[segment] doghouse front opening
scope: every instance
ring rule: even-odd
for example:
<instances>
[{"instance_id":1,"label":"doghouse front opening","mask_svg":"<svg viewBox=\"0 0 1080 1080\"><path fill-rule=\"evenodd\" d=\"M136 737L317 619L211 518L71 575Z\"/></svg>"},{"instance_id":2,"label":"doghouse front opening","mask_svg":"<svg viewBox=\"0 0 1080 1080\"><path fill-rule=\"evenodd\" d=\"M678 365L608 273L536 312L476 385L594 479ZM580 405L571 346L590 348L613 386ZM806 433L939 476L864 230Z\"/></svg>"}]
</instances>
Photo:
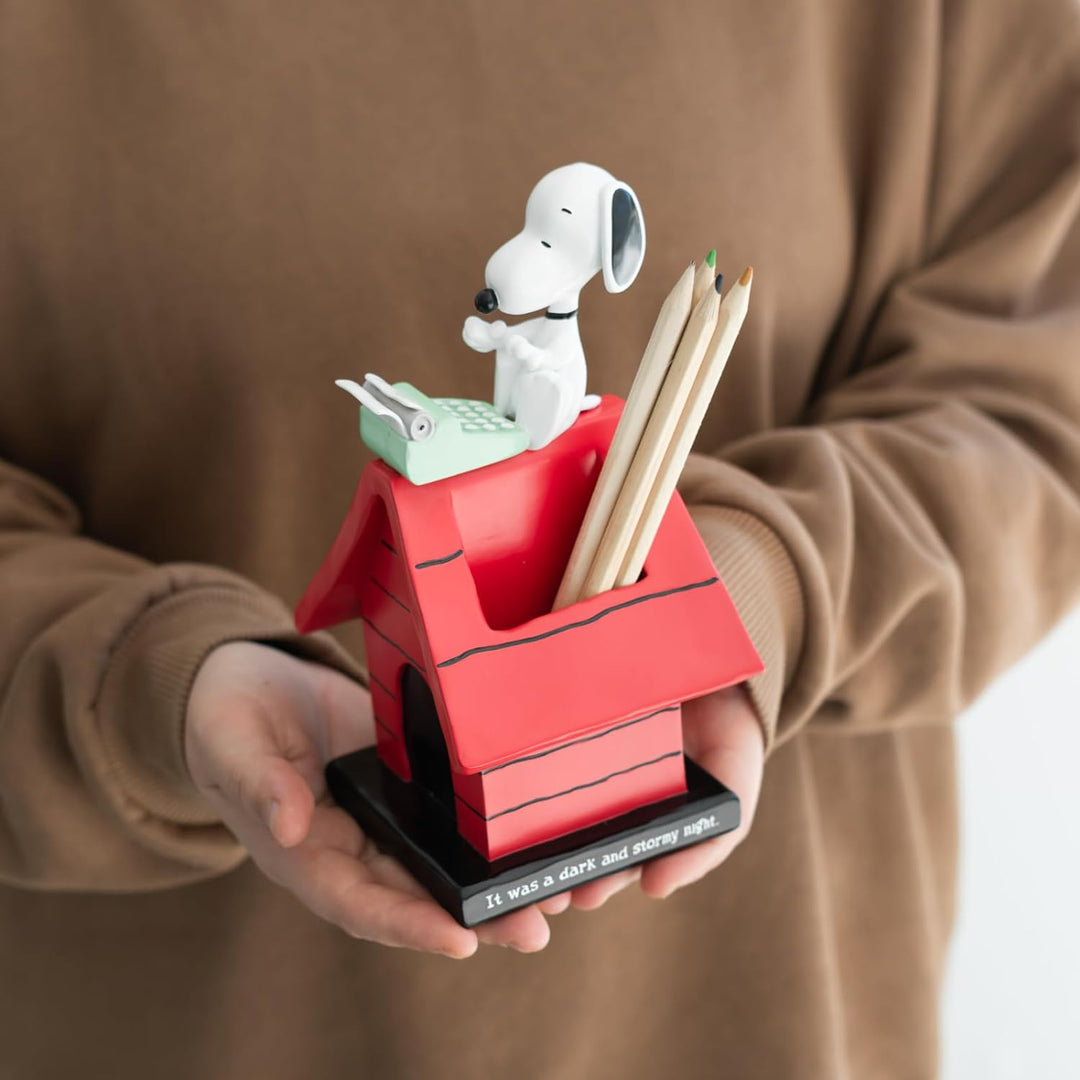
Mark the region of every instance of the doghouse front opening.
<instances>
[{"instance_id":1,"label":"doghouse front opening","mask_svg":"<svg viewBox=\"0 0 1080 1080\"><path fill-rule=\"evenodd\" d=\"M479 471L453 489L454 512L462 538L464 554L473 577L483 613L491 629L510 629L550 611L603 463L603 457L594 447L575 453L557 453L558 441L543 451L522 455L520 469L495 472Z\"/></svg>"},{"instance_id":2,"label":"doghouse front opening","mask_svg":"<svg viewBox=\"0 0 1080 1080\"><path fill-rule=\"evenodd\" d=\"M403 713L403 732L413 780L430 792L453 814L454 808L454 797L448 750L432 693L422 674L413 665L406 665L403 670L400 687Z\"/></svg>"}]
</instances>

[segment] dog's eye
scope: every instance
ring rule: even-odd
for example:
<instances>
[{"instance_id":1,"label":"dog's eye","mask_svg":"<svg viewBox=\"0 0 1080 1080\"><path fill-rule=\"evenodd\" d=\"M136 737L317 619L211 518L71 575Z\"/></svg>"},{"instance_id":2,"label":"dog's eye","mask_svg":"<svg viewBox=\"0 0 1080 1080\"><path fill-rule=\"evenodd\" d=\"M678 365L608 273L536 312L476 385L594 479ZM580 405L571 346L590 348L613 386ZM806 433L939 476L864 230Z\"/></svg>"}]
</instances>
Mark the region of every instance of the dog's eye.
<instances>
[{"instance_id":1,"label":"dog's eye","mask_svg":"<svg viewBox=\"0 0 1080 1080\"><path fill-rule=\"evenodd\" d=\"M546 241L542 240L541 239L541 244L547 248L551 248L551 244Z\"/></svg>"}]
</instances>

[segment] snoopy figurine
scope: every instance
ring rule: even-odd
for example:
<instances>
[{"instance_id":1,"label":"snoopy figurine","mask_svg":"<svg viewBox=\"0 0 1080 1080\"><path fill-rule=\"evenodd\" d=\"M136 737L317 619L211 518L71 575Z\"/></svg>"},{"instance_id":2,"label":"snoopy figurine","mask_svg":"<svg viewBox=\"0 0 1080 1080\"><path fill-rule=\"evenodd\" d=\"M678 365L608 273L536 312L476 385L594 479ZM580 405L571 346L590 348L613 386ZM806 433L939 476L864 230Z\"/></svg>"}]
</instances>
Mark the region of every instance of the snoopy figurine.
<instances>
[{"instance_id":1,"label":"snoopy figurine","mask_svg":"<svg viewBox=\"0 0 1080 1080\"><path fill-rule=\"evenodd\" d=\"M494 407L500 414L515 421L528 432L530 450L545 446L573 424L580 412L600 404L597 395L586 395L586 363L577 321L578 300L581 289L601 270L607 292L622 292L633 283L643 263L646 231L639 202L632 189L598 166L578 162L549 171L537 184L527 200L524 229L496 250L486 265L485 286L475 297L475 307L485 315L497 310L517 316L545 308L544 314L510 326L501 320L487 322L473 314L464 321L463 340L477 352L495 351Z\"/></svg>"}]
</instances>

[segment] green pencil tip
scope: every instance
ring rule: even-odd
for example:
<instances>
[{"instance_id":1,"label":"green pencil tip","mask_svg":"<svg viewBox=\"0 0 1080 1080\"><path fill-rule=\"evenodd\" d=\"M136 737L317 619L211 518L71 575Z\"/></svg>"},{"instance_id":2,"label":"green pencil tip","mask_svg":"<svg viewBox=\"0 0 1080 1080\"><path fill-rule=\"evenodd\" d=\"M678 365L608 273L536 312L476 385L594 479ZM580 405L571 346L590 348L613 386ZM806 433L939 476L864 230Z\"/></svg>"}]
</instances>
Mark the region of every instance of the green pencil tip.
<instances>
[{"instance_id":1,"label":"green pencil tip","mask_svg":"<svg viewBox=\"0 0 1080 1080\"><path fill-rule=\"evenodd\" d=\"M708 253L705 260L707 264L710 268L714 268L716 264L716 249L711 249Z\"/></svg>"}]
</instances>

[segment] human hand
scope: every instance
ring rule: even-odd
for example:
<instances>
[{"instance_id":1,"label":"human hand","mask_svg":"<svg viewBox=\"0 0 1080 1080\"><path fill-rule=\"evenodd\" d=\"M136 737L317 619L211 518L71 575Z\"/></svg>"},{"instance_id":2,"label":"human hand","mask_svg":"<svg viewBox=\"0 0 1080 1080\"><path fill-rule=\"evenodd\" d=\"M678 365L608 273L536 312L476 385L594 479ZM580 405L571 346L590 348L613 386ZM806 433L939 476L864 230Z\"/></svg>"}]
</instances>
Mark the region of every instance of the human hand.
<instances>
[{"instance_id":1,"label":"human hand","mask_svg":"<svg viewBox=\"0 0 1080 1080\"><path fill-rule=\"evenodd\" d=\"M293 892L312 912L358 938L463 958L474 953L480 942L508 945L526 952L542 949L550 938L547 923L535 906L512 912L473 930L461 927L395 859L379 851L350 816L331 802L322 770L329 759L375 743L370 697L364 689L333 669L294 658L277 648L237 641L214 649L198 670L187 704L184 752L191 777L203 796L268 877Z\"/></svg>"},{"instance_id":2,"label":"human hand","mask_svg":"<svg viewBox=\"0 0 1080 1080\"><path fill-rule=\"evenodd\" d=\"M538 907L547 914L557 914L571 905L584 910L597 908L626 886L638 880L643 893L654 898L665 898L678 889L698 880L724 862L749 831L754 817L763 776L764 742L760 723L743 687L732 687L686 703L683 707L683 737L687 755L739 795L742 821L736 830L622 872L583 885L576 889L541 902Z\"/></svg>"}]
</instances>

